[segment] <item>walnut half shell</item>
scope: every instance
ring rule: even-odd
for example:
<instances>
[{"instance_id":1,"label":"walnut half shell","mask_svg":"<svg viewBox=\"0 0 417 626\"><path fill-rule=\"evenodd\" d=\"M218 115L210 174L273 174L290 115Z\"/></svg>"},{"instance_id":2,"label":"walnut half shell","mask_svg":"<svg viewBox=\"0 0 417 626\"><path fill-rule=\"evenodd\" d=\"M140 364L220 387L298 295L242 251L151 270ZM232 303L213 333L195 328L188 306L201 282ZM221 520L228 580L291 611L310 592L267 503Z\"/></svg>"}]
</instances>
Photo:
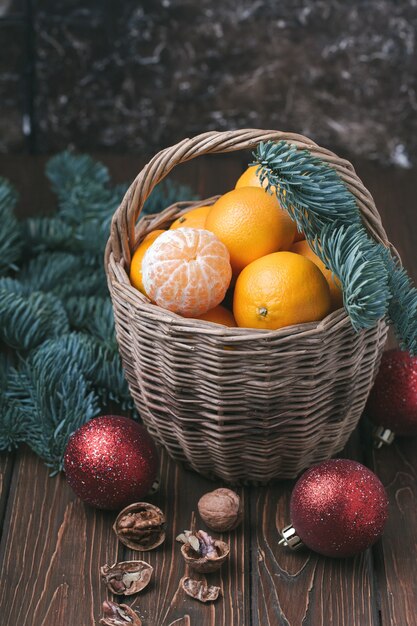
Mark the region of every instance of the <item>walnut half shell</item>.
<instances>
[{"instance_id":1,"label":"walnut half shell","mask_svg":"<svg viewBox=\"0 0 417 626\"><path fill-rule=\"evenodd\" d=\"M124 604L119 604L109 601L103 601L103 615L99 623L105 626L142 626L142 622L137 614L128 606Z\"/></svg>"},{"instance_id":2,"label":"walnut half shell","mask_svg":"<svg viewBox=\"0 0 417 626\"><path fill-rule=\"evenodd\" d=\"M119 513L113 526L113 530L123 544L134 550L143 551L151 550L157 547L163 543L165 539L165 515L157 506L144 502L140 502L129 505Z\"/></svg>"},{"instance_id":3,"label":"walnut half shell","mask_svg":"<svg viewBox=\"0 0 417 626\"><path fill-rule=\"evenodd\" d=\"M219 597L220 591L220 587L214 586L210 586L206 585L203 581L196 580L189 577L185 577L181 579L181 586L185 593L193 598L198 600L204 603L214 601Z\"/></svg>"},{"instance_id":4,"label":"walnut half shell","mask_svg":"<svg viewBox=\"0 0 417 626\"><path fill-rule=\"evenodd\" d=\"M153 567L149 564L143 561L126 561L113 564L112 567L106 564L100 568L100 572L102 579L110 591L117 595L132 595L141 591L149 584L153 571Z\"/></svg>"},{"instance_id":5,"label":"walnut half shell","mask_svg":"<svg viewBox=\"0 0 417 626\"><path fill-rule=\"evenodd\" d=\"M210 572L216 572L223 564L229 555L230 549L226 542L215 539L214 542L214 548L216 555L209 558L206 556L199 556L188 542L181 546L181 553L184 558L184 561L194 570L203 574L210 574Z\"/></svg>"}]
</instances>

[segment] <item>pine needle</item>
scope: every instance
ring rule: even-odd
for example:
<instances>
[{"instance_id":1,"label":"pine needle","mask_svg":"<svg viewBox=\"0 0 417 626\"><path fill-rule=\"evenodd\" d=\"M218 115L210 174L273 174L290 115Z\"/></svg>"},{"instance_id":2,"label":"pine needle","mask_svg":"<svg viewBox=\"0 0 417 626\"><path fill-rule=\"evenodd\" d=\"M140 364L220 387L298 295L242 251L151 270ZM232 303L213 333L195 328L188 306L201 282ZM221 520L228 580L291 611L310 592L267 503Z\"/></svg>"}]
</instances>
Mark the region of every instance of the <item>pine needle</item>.
<instances>
[{"instance_id":1,"label":"pine needle","mask_svg":"<svg viewBox=\"0 0 417 626\"><path fill-rule=\"evenodd\" d=\"M22 245L21 228L13 212L15 206L17 201L17 194L13 187L4 179L0 177L0 276L6 274L10 269L14 269L20 257L22 249Z\"/></svg>"}]
</instances>

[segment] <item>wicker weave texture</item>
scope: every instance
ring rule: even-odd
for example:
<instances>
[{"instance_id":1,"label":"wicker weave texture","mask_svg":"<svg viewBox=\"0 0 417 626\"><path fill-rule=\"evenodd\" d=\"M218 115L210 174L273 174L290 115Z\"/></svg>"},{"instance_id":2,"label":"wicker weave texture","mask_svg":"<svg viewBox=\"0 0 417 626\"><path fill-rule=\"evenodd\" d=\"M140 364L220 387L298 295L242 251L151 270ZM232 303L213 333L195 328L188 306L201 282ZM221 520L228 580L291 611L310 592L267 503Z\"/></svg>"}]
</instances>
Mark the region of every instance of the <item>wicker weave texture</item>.
<instances>
[{"instance_id":1,"label":"wicker weave texture","mask_svg":"<svg viewBox=\"0 0 417 626\"><path fill-rule=\"evenodd\" d=\"M389 245L371 196L356 175L351 164L303 137L275 131L244 130L223 133L211 132L182 142L157 154L133 182L114 217L106 254L106 267L115 316L117 338L130 390L147 428L168 451L171 456L207 476L217 476L230 483L249 482L265 483L273 479L292 478L313 463L330 457L342 449L359 419L378 368L388 328L382 320L371 330L355 333L344 310L336 311L320 322L298 325L274 331L227 328L208 322L183 318L154 305L130 285L128 276L131 255L146 233L157 228L164 228L191 206L206 204L214 199L198 203L179 203L154 216L147 216L136 223L143 204L155 185L177 164L203 154L253 148L261 140L282 138L309 150L335 167L357 199L366 228L377 240Z\"/></svg>"}]
</instances>

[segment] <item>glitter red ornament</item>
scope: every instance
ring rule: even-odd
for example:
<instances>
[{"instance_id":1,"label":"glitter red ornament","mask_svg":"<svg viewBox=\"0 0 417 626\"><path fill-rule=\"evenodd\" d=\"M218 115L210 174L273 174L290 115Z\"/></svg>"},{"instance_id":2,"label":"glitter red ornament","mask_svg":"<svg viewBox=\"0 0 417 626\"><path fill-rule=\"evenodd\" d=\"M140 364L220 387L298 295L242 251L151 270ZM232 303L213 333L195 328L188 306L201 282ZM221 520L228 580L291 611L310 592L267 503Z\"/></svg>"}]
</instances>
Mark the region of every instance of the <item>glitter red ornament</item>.
<instances>
[{"instance_id":1,"label":"glitter red ornament","mask_svg":"<svg viewBox=\"0 0 417 626\"><path fill-rule=\"evenodd\" d=\"M68 482L76 494L85 502L93 506L104 509L120 509L140 499L149 492L156 478L158 469L158 456L154 442L144 427L131 419L120 416L107 415L95 418L76 431L69 440L64 457L64 468Z\"/></svg>"},{"instance_id":2,"label":"glitter red ornament","mask_svg":"<svg viewBox=\"0 0 417 626\"><path fill-rule=\"evenodd\" d=\"M363 551L377 541L381 537L388 513L388 500L384 487L376 475L360 463L344 459L334 459L314 466L302 475L296 484L291 496L290 511L292 525L282 530L283 539L279 542L295 549L302 544L323 555L334 557L348 557Z\"/></svg>"},{"instance_id":3,"label":"glitter red ornament","mask_svg":"<svg viewBox=\"0 0 417 626\"><path fill-rule=\"evenodd\" d=\"M380 368L367 402L366 413L377 427L374 432L374 436L377 447L393 441L394 435L417 436L417 357L413 357L407 352L396 349L385 352L382 356Z\"/></svg>"}]
</instances>

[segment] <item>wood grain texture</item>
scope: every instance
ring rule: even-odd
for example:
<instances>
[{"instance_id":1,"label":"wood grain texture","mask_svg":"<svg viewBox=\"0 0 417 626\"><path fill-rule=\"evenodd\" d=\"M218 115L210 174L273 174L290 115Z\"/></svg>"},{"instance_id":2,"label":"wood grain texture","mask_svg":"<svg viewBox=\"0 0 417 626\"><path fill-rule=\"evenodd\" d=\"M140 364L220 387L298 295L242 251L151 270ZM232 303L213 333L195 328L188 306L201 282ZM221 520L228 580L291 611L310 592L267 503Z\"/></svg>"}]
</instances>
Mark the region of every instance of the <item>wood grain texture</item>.
<instances>
[{"instance_id":1,"label":"wood grain texture","mask_svg":"<svg viewBox=\"0 0 417 626\"><path fill-rule=\"evenodd\" d=\"M375 548L376 571L380 592L382 625L417 626L417 490L417 460L415 439L398 438L393 445L372 452L373 468L385 486L389 499L389 516L382 540Z\"/></svg>"},{"instance_id":2,"label":"wood grain texture","mask_svg":"<svg viewBox=\"0 0 417 626\"><path fill-rule=\"evenodd\" d=\"M252 592L252 626L379 626L378 609L376 602L376 590L374 586L372 554L370 550L351 559L335 559L322 557L306 549L295 552L278 545L281 529L290 523L289 514L290 497L294 482L288 481L257 490L251 490L251 524L252 532L251 543L252 565L251 570ZM361 459L362 451L359 436L356 431L340 455L341 458Z\"/></svg>"},{"instance_id":3,"label":"wood grain texture","mask_svg":"<svg viewBox=\"0 0 417 626\"><path fill-rule=\"evenodd\" d=\"M161 461L161 492L149 499L163 508L167 516L167 538L165 544L155 551L142 553L129 550L119 543L112 530L115 513L98 511L86 506L75 497L63 477L50 478L42 462L27 450L22 450L18 457L14 474L0 549L0 580L8 582L0 588L1 624L25 626L55 626L63 624L78 626L93 626L98 623L102 602L108 595L100 580L99 567L106 563L111 564L118 560L144 559L154 566L154 578L142 594L124 601L137 610L145 626L167 626L173 622L178 626L249 626L249 596L245 593L249 572L244 524L238 531L222 536L231 546L230 562L224 565L222 571L207 577L208 584L219 584L222 589L222 597L214 604L203 605L187 596L178 584L184 574L193 575L185 566L175 537L184 529L189 528L199 497L205 492L214 488L213 484L177 466L163 454ZM197 518L197 527L206 528Z\"/></svg>"},{"instance_id":4,"label":"wood grain texture","mask_svg":"<svg viewBox=\"0 0 417 626\"><path fill-rule=\"evenodd\" d=\"M172 624L179 626L249 626L249 596L247 592L249 579L249 550L247 520L235 532L219 534L208 530L213 536L221 538L230 544L231 551L229 561L224 564L220 571L206 576L195 573L185 565L180 550L180 544L174 540L178 534L195 523L197 529L209 530L198 516L197 505L199 497L221 485L207 480L173 462L166 454L161 454L161 488L157 495L147 498L162 508L167 517L167 535L165 543L154 551L142 554L143 558L154 567L154 581L144 592L133 599L131 606L135 608L143 620L144 626L168 626ZM180 586L180 580L185 575L193 577L221 587L222 595L216 602L205 605L187 596ZM125 547L123 557L127 560L135 558L139 553ZM245 494L241 489L240 494L245 500Z\"/></svg>"},{"instance_id":5,"label":"wood grain texture","mask_svg":"<svg viewBox=\"0 0 417 626\"><path fill-rule=\"evenodd\" d=\"M8 581L0 587L1 624L9 626L55 626L63 624L78 626L93 626L101 610L102 591L99 576L99 564L117 560L118 543L111 529L113 515L102 512L98 513L85 505L72 493L63 476L50 479L47 467L32 453L23 449L18 456L14 472L0 548L0 581Z\"/></svg>"}]
</instances>

